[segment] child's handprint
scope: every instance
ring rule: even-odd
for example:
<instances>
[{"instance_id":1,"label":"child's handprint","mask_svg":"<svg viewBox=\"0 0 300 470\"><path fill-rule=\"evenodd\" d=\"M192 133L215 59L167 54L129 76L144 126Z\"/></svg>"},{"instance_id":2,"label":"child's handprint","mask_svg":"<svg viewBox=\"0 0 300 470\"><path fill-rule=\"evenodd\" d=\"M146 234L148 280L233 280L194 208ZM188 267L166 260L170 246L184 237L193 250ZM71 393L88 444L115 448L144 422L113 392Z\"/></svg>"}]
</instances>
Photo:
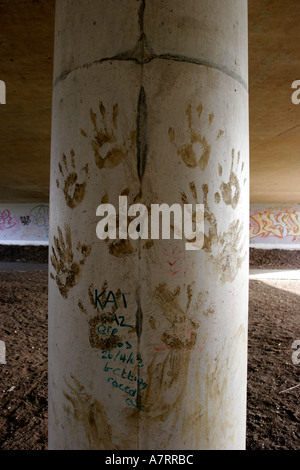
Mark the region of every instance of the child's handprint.
<instances>
[{"instance_id":1,"label":"child's handprint","mask_svg":"<svg viewBox=\"0 0 300 470\"><path fill-rule=\"evenodd\" d=\"M54 241L55 249L52 245L52 254L50 258L51 263L57 275L52 274L51 272L50 277L56 281L59 291L64 298L68 298L69 290L75 286L81 273L82 267L84 264L91 251L91 246L83 245L78 242L77 249L77 261L72 246L71 233L70 226L65 226L65 240L59 226L58 228L58 237L54 237Z\"/></svg>"},{"instance_id":2,"label":"child's handprint","mask_svg":"<svg viewBox=\"0 0 300 470\"><path fill-rule=\"evenodd\" d=\"M163 332L161 338L164 343L171 349L192 349L195 345L197 337L197 330L199 325L192 317L192 312L190 311L190 307L193 294L192 284L187 286L186 295L186 304L182 307L179 300L180 292L180 288L178 285L173 292L166 287L168 286L164 283L157 286L155 290L154 297L155 303L161 307L163 311L163 317L168 321L169 325L168 329Z\"/></svg>"},{"instance_id":3,"label":"child's handprint","mask_svg":"<svg viewBox=\"0 0 300 470\"><path fill-rule=\"evenodd\" d=\"M227 183L223 182L220 187L222 198L226 205L231 205L233 209L236 209L240 199L241 188L240 185L240 181L244 168L244 163L242 163L240 171L240 179L237 175L239 170L240 162L240 151L237 155L237 161L235 155L235 151L236 150L232 149L232 158L229 179ZM222 165L219 165L219 175L222 176L223 170Z\"/></svg>"},{"instance_id":4,"label":"child's handprint","mask_svg":"<svg viewBox=\"0 0 300 470\"><path fill-rule=\"evenodd\" d=\"M118 132L118 125L119 107L117 103L113 105L111 124L108 128L107 121L106 110L101 100L99 103L99 108L102 124L99 129L97 115L91 108L90 112L90 116L94 131L94 138L90 141L93 149L96 164L100 169L107 168L113 169L124 160L135 143L136 137L136 133L134 130L127 139L125 138L121 132ZM85 130L81 129L80 131L83 137L89 137Z\"/></svg>"},{"instance_id":5,"label":"child's handprint","mask_svg":"<svg viewBox=\"0 0 300 470\"><path fill-rule=\"evenodd\" d=\"M175 144L177 151L177 153L188 167L193 168L199 167L203 171L205 170L209 162L210 157L211 153L211 146L208 142L207 138L199 132L195 130L193 126L192 119L192 106L189 104L187 107L186 112L190 137L190 141L182 146L178 146L175 142L175 131L173 128L169 128L169 134L170 142ZM200 122L202 116L203 108L201 102L196 109L197 115ZM210 114L208 118L208 126L210 126L214 119L214 115ZM223 135L224 131L220 130L217 136L217 140ZM194 147L200 144L200 151L197 152ZM200 152L200 157L198 156Z\"/></svg>"},{"instance_id":6,"label":"child's handprint","mask_svg":"<svg viewBox=\"0 0 300 470\"><path fill-rule=\"evenodd\" d=\"M72 209L82 202L85 194L86 185L86 181L81 182L83 183L78 183L78 176L76 172L75 161L75 153L73 149L71 149L70 154L70 169L68 164L66 155L64 153L62 156L62 163L59 163L59 169L64 181L64 184L62 189L64 194L67 205ZM83 169L86 177L88 171L88 165L87 163ZM58 188L61 186L57 178L56 183Z\"/></svg>"}]
</instances>

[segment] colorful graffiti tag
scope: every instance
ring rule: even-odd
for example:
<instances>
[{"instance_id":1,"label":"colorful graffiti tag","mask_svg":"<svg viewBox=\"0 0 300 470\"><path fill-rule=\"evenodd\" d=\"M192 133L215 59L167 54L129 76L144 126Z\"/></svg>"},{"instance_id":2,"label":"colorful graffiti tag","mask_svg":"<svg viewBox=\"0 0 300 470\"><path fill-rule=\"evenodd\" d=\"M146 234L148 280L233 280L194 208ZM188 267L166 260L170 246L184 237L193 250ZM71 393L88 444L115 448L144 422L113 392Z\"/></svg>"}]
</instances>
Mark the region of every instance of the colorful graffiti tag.
<instances>
[{"instance_id":1,"label":"colorful graffiti tag","mask_svg":"<svg viewBox=\"0 0 300 470\"><path fill-rule=\"evenodd\" d=\"M0 244L48 244L49 232L49 204L9 204L7 205L0 205Z\"/></svg>"},{"instance_id":2,"label":"colorful graffiti tag","mask_svg":"<svg viewBox=\"0 0 300 470\"><path fill-rule=\"evenodd\" d=\"M16 224L16 223L11 216L10 211L7 209L0 211L0 229L1 231L13 228Z\"/></svg>"},{"instance_id":3,"label":"colorful graffiti tag","mask_svg":"<svg viewBox=\"0 0 300 470\"><path fill-rule=\"evenodd\" d=\"M284 240L288 242L300 242L300 214L299 209L285 206L286 207L268 207L263 210L254 210L250 216L250 240L258 238L264 240L270 238Z\"/></svg>"}]
</instances>

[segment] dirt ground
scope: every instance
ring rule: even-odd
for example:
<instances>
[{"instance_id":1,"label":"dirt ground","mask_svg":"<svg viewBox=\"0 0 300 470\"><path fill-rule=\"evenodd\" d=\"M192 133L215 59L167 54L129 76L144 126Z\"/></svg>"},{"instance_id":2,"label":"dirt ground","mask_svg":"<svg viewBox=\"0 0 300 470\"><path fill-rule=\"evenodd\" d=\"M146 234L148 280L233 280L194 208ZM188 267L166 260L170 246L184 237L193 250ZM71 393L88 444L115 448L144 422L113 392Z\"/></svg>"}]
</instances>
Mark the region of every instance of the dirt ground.
<instances>
[{"instance_id":1,"label":"dirt ground","mask_svg":"<svg viewBox=\"0 0 300 470\"><path fill-rule=\"evenodd\" d=\"M299 371L300 354L292 347L294 342L300 339L299 313L300 309L300 280L280 280L256 281L250 280L249 305L248 399L247 410L247 450L299 450L300 446ZM47 450L47 271L15 272L0 272L0 339L6 343L6 365L0 365L0 450ZM300 264L300 252L267 252L251 251L250 267L289 268L299 269ZM30 261L47 262L47 252L29 254L16 249L9 253L0 249L0 261Z\"/></svg>"}]
</instances>

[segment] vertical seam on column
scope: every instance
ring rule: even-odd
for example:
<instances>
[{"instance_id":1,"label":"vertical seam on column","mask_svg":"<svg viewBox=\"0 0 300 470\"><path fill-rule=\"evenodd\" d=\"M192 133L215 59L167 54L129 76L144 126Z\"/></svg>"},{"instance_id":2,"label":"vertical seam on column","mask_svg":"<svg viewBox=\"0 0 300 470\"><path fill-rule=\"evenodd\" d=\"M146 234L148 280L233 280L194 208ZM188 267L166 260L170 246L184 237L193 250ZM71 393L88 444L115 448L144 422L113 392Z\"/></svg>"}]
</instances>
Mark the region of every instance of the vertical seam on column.
<instances>
[{"instance_id":1,"label":"vertical seam on column","mask_svg":"<svg viewBox=\"0 0 300 470\"><path fill-rule=\"evenodd\" d=\"M137 116L137 135L136 139L137 157L137 170L140 183L139 190L139 197L142 197L142 183L146 167L147 151L147 142L146 131L147 117L146 94L144 88L145 37L144 28L144 15L146 4L146 0L141 0L138 16L140 33L140 37L137 47L137 52L141 55L140 59L141 69L141 84L138 101ZM139 238L138 259L138 283L137 298L138 302L137 307L136 321L138 344L138 358L141 359L140 344L142 330L143 316L141 302L141 238ZM138 412L137 429L138 449L140 449L140 415L141 401L139 392L140 382L138 379L137 392L137 408ZM139 380L140 378L140 369L138 368L137 374Z\"/></svg>"}]
</instances>

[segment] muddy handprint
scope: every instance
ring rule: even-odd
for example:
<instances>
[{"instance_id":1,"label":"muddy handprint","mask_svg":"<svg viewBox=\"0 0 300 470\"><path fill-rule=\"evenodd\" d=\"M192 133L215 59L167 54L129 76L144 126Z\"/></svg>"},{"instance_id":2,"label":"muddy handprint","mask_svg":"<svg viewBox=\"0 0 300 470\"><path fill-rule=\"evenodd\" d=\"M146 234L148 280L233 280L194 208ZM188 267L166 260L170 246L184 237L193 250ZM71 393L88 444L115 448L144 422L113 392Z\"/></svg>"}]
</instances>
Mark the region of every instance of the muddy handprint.
<instances>
[{"instance_id":1,"label":"muddy handprint","mask_svg":"<svg viewBox=\"0 0 300 470\"><path fill-rule=\"evenodd\" d=\"M50 272L50 277L55 280L61 295L65 298L67 298L70 290L77 284L83 266L91 251L91 246L85 245L78 243L75 250L73 249L71 237L71 229L67 224L65 227L65 235L64 237L60 227L58 227L58 237L54 236L54 246L52 246L52 253L50 257L51 264L55 271L55 275Z\"/></svg>"},{"instance_id":2,"label":"muddy handprint","mask_svg":"<svg viewBox=\"0 0 300 470\"><path fill-rule=\"evenodd\" d=\"M240 151L235 156L235 151L236 150L232 149L232 157L229 178L227 182L222 182L220 187L222 198L226 205L231 205L233 209L236 209L240 199L241 191L241 182L242 176L244 169L244 163L240 164ZM223 172L222 165L219 165L219 175L222 176ZM244 183L245 185L245 178Z\"/></svg>"},{"instance_id":3,"label":"muddy handprint","mask_svg":"<svg viewBox=\"0 0 300 470\"><path fill-rule=\"evenodd\" d=\"M86 177L88 173L88 164L86 164L82 171L83 173L83 178L82 182L78 182L78 173L76 172L75 157L75 152L71 148L69 162L65 154L62 155L62 162L59 163L59 170L62 176L63 182L62 189L65 197L66 203L72 209L78 205L83 201L85 195L86 185ZM61 188L61 183L57 178L56 183L58 188Z\"/></svg>"},{"instance_id":4,"label":"muddy handprint","mask_svg":"<svg viewBox=\"0 0 300 470\"><path fill-rule=\"evenodd\" d=\"M83 427L87 441L89 450L96 450L115 449L115 448L112 442L112 430L106 415L105 407L86 391L84 387L72 373L71 376L72 382L65 380L67 387L68 388L62 392L67 402L64 406L67 415L70 416Z\"/></svg>"},{"instance_id":5,"label":"muddy handprint","mask_svg":"<svg viewBox=\"0 0 300 470\"><path fill-rule=\"evenodd\" d=\"M98 126L98 116L91 108L90 113L90 117L93 127L94 135L90 143L93 149L96 164L100 169L107 168L112 169L118 166L126 157L135 144L136 136L136 131L131 131L127 137L123 131L118 129L119 107L118 103L114 104L110 118L110 124L107 123L108 119L106 108L101 100L98 107L99 108L101 124ZM86 138L90 138L85 130L81 129L80 131L82 136Z\"/></svg>"},{"instance_id":6,"label":"muddy handprint","mask_svg":"<svg viewBox=\"0 0 300 470\"><path fill-rule=\"evenodd\" d=\"M205 170L209 162L212 148L210 143L208 142L208 138L193 125L193 112L191 104L189 104L186 109L186 113L189 132L189 142L180 146L175 143L175 130L170 127L169 130L169 136L170 142L174 144L177 150L177 153L189 168L194 168L198 167L203 171ZM203 108L201 103L196 107L196 113L198 120L198 129L202 120ZM208 117L207 121L204 125L211 126L215 116L211 113ZM223 135L224 131L220 130L217 135L217 140Z\"/></svg>"}]
</instances>

